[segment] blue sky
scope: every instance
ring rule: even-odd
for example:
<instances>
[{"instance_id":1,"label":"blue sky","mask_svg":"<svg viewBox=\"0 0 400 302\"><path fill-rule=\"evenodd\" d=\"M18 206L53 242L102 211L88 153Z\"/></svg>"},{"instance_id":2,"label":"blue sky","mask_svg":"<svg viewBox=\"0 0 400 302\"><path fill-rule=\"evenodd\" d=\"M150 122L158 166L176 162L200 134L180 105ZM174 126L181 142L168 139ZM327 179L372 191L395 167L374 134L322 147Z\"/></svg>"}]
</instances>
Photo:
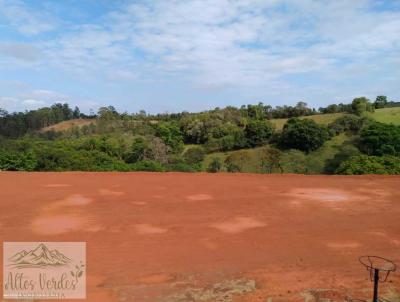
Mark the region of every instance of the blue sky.
<instances>
[{"instance_id":1,"label":"blue sky","mask_svg":"<svg viewBox=\"0 0 400 302\"><path fill-rule=\"evenodd\" d=\"M197 111L217 107L262 102L273 105L293 104L301 100L317 107L336 102L348 102L356 96L366 96L372 99L383 93L393 100L400 100L400 1L394 0L317 0L227 0L177 1L73 0L56 1L36 0L0 0L0 107L10 111L32 109L58 102L67 102L81 107L83 111L96 110L99 106L114 105L118 110L132 112L142 109L154 113L158 112Z\"/></svg>"}]
</instances>

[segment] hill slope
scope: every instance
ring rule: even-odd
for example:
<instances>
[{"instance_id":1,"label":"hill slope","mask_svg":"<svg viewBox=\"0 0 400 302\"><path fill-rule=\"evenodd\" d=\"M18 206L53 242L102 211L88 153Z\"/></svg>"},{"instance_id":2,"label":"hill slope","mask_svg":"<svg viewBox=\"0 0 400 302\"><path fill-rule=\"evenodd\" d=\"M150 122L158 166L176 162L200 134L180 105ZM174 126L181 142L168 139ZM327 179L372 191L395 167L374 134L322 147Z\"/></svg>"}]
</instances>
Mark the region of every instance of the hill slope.
<instances>
[{"instance_id":1,"label":"hill slope","mask_svg":"<svg viewBox=\"0 0 400 302\"><path fill-rule=\"evenodd\" d=\"M396 125L400 125L400 107L394 107L392 108L387 108L377 109L372 113L365 113L364 115L373 119L379 122L386 123L392 123ZM300 117L300 119L311 119L320 124L328 124L332 122L339 117L344 115L347 113L335 113L331 114L322 114L307 116ZM270 121L275 125L277 130L281 130L288 119L274 119Z\"/></svg>"},{"instance_id":2,"label":"hill slope","mask_svg":"<svg viewBox=\"0 0 400 302\"><path fill-rule=\"evenodd\" d=\"M85 125L88 125L92 123L95 124L97 120L93 119L71 119L73 120L69 120L58 123L41 129L42 132L51 131L65 131L75 126L77 126L81 127Z\"/></svg>"}]
</instances>

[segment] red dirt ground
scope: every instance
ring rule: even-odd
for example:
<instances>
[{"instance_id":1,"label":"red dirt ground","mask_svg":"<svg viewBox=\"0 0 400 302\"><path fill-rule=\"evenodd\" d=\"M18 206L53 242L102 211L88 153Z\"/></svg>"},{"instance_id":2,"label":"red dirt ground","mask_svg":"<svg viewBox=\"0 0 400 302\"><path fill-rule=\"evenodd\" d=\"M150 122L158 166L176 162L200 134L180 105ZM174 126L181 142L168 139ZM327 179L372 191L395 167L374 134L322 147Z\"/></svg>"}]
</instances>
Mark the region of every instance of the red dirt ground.
<instances>
[{"instance_id":1,"label":"red dirt ground","mask_svg":"<svg viewBox=\"0 0 400 302\"><path fill-rule=\"evenodd\" d=\"M369 254L385 256L400 264L400 176L312 176L232 174L128 173L15 173L1 172L0 177L0 241L87 241L87 301L101 302L106 301L172 302L199 301L327 301L326 298L341 302L347 296L365 299L371 297L371 286L366 270L358 263L358 256ZM400 291L400 274L396 271L383 286L381 293L395 301L396 289Z\"/></svg>"}]
</instances>

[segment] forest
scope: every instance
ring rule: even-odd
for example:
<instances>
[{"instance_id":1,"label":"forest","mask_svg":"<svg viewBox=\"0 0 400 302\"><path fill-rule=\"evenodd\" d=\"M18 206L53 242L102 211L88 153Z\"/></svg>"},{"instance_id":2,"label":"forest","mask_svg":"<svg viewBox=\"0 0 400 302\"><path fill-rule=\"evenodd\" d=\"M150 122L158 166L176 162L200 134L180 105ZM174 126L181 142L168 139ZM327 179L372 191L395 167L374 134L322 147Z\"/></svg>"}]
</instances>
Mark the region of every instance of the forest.
<instances>
[{"instance_id":1,"label":"forest","mask_svg":"<svg viewBox=\"0 0 400 302\"><path fill-rule=\"evenodd\" d=\"M310 107L304 102L299 102L294 106L272 106L261 103L254 105L244 105L239 108L231 106L195 113L188 112L148 114L144 111L132 114L118 112L113 106L101 107L96 114L85 115L78 107L71 108L69 104L57 104L35 110L9 113L0 108L0 170L15 171L119 171L242 172L270 173L333 174L400 174L400 102L388 101L387 96L377 96L374 102L361 96L346 104L334 104L316 109Z\"/></svg>"}]
</instances>

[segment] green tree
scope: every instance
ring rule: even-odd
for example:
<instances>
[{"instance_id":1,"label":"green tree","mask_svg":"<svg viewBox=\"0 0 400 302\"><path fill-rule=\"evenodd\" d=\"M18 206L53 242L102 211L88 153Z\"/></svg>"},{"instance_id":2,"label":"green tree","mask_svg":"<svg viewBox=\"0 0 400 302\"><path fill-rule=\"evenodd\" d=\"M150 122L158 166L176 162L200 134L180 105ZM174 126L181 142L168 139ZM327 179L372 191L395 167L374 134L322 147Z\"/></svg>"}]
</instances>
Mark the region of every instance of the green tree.
<instances>
[{"instance_id":1,"label":"green tree","mask_svg":"<svg viewBox=\"0 0 400 302\"><path fill-rule=\"evenodd\" d=\"M135 163L135 162L143 160L145 157L146 152L149 148L149 144L147 140L145 138L141 137L136 137L138 138L135 138L132 144L130 151L126 154L125 155L125 161L128 163Z\"/></svg>"},{"instance_id":2,"label":"green tree","mask_svg":"<svg viewBox=\"0 0 400 302\"><path fill-rule=\"evenodd\" d=\"M335 133L336 134L349 131L354 133L358 133L361 129L363 127L370 122L371 122L371 120L365 117L361 117L353 114L346 114L336 119L336 120L329 124L329 129L332 129Z\"/></svg>"},{"instance_id":3,"label":"green tree","mask_svg":"<svg viewBox=\"0 0 400 302\"><path fill-rule=\"evenodd\" d=\"M376 122L363 129L360 133L360 149L365 153L369 155L378 155L378 156L387 154L390 155L400 155L400 127L392 124L387 124Z\"/></svg>"},{"instance_id":4,"label":"green tree","mask_svg":"<svg viewBox=\"0 0 400 302\"><path fill-rule=\"evenodd\" d=\"M256 146L260 146L268 143L271 137L274 132L274 125L268 121L262 120L251 120L246 126L245 131L245 135L247 139L248 144L253 147Z\"/></svg>"},{"instance_id":5,"label":"green tree","mask_svg":"<svg viewBox=\"0 0 400 302\"><path fill-rule=\"evenodd\" d=\"M76 119L80 118L80 110L76 105L73 112L73 118Z\"/></svg>"},{"instance_id":6,"label":"green tree","mask_svg":"<svg viewBox=\"0 0 400 302\"><path fill-rule=\"evenodd\" d=\"M181 151L183 147L183 137L179 127L180 126L175 123L167 122L163 122L161 123L157 123L155 126L155 135L161 138L167 146L168 146L173 150L177 152Z\"/></svg>"},{"instance_id":7,"label":"green tree","mask_svg":"<svg viewBox=\"0 0 400 302\"><path fill-rule=\"evenodd\" d=\"M365 97L354 98L351 105L353 113L357 115L360 115L367 111L372 112L374 111L374 107L369 100Z\"/></svg>"},{"instance_id":8,"label":"green tree","mask_svg":"<svg viewBox=\"0 0 400 302\"><path fill-rule=\"evenodd\" d=\"M322 146L325 141L329 139L330 136L328 130L325 126L319 125L314 121L309 119L290 118L285 124L283 128L282 133L279 140L280 141L280 145L286 148L292 148L297 149L308 152L315 150Z\"/></svg>"},{"instance_id":9,"label":"green tree","mask_svg":"<svg viewBox=\"0 0 400 302\"><path fill-rule=\"evenodd\" d=\"M383 108L387 105L388 101L387 102L387 98L388 97L380 95L382 96L377 96L375 102L374 101L374 106L376 109Z\"/></svg>"}]
</instances>

